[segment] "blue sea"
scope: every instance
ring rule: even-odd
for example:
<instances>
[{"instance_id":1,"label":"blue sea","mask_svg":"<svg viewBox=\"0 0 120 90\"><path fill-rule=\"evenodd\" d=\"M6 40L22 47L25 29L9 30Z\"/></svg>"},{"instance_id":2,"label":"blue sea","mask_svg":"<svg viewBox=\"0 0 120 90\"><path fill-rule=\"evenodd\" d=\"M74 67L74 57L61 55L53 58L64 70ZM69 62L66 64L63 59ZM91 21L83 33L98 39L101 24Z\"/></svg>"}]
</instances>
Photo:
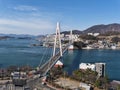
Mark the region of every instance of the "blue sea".
<instances>
[{"instance_id":1,"label":"blue sea","mask_svg":"<svg viewBox=\"0 0 120 90\"><path fill-rule=\"evenodd\" d=\"M7 40L0 40L0 68L7 68L9 66L14 65L18 66L29 65L35 68L36 67L44 63L51 57L53 48L47 48L40 46L32 46L32 44L37 44L41 43L33 39L9 39ZM79 64L82 62L86 63L90 63L101 62L106 63L106 74L111 80L115 79L116 80L120 80L120 50L100 50L102 49L98 50L97 49L95 50L72 50L65 52L63 58L63 62L65 66L65 71L66 71L70 74L72 74L72 70L73 71L79 68Z\"/></svg>"}]
</instances>

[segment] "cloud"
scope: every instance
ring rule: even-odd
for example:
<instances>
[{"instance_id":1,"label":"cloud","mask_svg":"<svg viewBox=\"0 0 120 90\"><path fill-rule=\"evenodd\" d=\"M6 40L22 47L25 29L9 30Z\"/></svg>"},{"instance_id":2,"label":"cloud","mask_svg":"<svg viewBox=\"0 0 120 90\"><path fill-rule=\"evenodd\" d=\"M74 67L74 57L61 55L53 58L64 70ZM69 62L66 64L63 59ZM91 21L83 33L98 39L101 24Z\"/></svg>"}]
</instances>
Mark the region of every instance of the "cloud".
<instances>
[{"instance_id":1,"label":"cloud","mask_svg":"<svg viewBox=\"0 0 120 90\"><path fill-rule=\"evenodd\" d=\"M33 6L24 5L20 5L12 8L15 10L24 11L38 11L38 8Z\"/></svg>"},{"instance_id":2,"label":"cloud","mask_svg":"<svg viewBox=\"0 0 120 90\"><path fill-rule=\"evenodd\" d=\"M52 22L48 21L40 20L36 20L36 19L28 21L26 20L22 21L24 20L20 21L22 20L18 20L4 19L0 19L0 33L9 33L24 34L32 34L36 35L41 34L46 34L52 32L50 31L54 29L54 24Z\"/></svg>"},{"instance_id":3,"label":"cloud","mask_svg":"<svg viewBox=\"0 0 120 90\"><path fill-rule=\"evenodd\" d=\"M41 10L40 12L39 7L30 6L26 5L20 5L15 7L11 6L8 6L8 8L10 12L7 12L10 14L7 14L2 17L0 17L0 33L4 33L19 34L32 34L36 35L41 34L50 34L55 32L56 27L56 23L61 17L61 13L57 12L57 13L45 11L43 10Z\"/></svg>"}]
</instances>

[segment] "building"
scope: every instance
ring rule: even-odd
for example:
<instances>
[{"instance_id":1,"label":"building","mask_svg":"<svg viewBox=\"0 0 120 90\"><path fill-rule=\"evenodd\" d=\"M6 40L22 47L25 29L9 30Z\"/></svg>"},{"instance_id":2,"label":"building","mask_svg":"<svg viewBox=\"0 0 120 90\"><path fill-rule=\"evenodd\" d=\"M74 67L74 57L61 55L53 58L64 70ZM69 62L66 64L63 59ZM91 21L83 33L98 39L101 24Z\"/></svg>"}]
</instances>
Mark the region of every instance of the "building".
<instances>
[{"instance_id":1,"label":"building","mask_svg":"<svg viewBox=\"0 0 120 90\"><path fill-rule=\"evenodd\" d=\"M73 44L72 46L71 44L68 48L68 50L73 50L74 48Z\"/></svg>"},{"instance_id":2,"label":"building","mask_svg":"<svg viewBox=\"0 0 120 90\"><path fill-rule=\"evenodd\" d=\"M95 37L101 34L99 33L88 33L88 35L95 36Z\"/></svg>"},{"instance_id":3,"label":"building","mask_svg":"<svg viewBox=\"0 0 120 90\"><path fill-rule=\"evenodd\" d=\"M61 67L62 69L63 65L63 64L59 59L54 66L55 67Z\"/></svg>"},{"instance_id":4,"label":"building","mask_svg":"<svg viewBox=\"0 0 120 90\"><path fill-rule=\"evenodd\" d=\"M79 65L79 69L85 69L83 70L90 69L93 71L96 71L98 73L98 77L104 77L105 75L105 63L97 63L93 64L87 63L82 63Z\"/></svg>"},{"instance_id":5,"label":"building","mask_svg":"<svg viewBox=\"0 0 120 90\"><path fill-rule=\"evenodd\" d=\"M79 37L78 39L79 35L78 34L74 34L70 35L71 34L66 34L64 38L66 38L66 40L68 40L72 39L74 41L79 41Z\"/></svg>"},{"instance_id":6,"label":"building","mask_svg":"<svg viewBox=\"0 0 120 90\"><path fill-rule=\"evenodd\" d=\"M13 72L12 74L11 72L12 80L13 84L16 86L22 86L26 85L27 81L27 77L26 72Z\"/></svg>"},{"instance_id":7,"label":"building","mask_svg":"<svg viewBox=\"0 0 120 90\"><path fill-rule=\"evenodd\" d=\"M97 71L99 78L100 76L103 77L105 76L105 63L95 63L96 69L96 73Z\"/></svg>"},{"instance_id":8,"label":"building","mask_svg":"<svg viewBox=\"0 0 120 90\"><path fill-rule=\"evenodd\" d=\"M86 63L82 63L79 65L79 69L90 69L94 71L95 71L95 64Z\"/></svg>"},{"instance_id":9,"label":"building","mask_svg":"<svg viewBox=\"0 0 120 90\"><path fill-rule=\"evenodd\" d=\"M85 89L86 90L90 90L91 86L90 86L85 83L80 83L80 87Z\"/></svg>"}]
</instances>

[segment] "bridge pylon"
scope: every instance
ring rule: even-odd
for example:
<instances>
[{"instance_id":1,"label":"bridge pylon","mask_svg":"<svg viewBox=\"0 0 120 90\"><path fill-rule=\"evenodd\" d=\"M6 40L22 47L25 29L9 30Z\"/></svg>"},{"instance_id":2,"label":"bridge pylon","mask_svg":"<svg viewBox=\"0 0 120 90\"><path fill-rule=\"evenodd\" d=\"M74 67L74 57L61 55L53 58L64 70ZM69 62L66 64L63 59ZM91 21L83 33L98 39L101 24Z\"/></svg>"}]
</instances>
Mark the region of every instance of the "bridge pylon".
<instances>
[{"instance_id":1,"label":"bridge pylon","mask_svg":"<svg viewBox=\"0 0 120 90\"><path fill-rule=\"evenodd\" d=\"M58 21L57 24L55 36L54 45L53 56L57 55L56 54L56 49L57 43L60 49L60 56L62 57L63 54L62 51L61 39L60 30L60 23ZM58 43L57 41L58 39Z\"/></svg>"},{"instance_id":2,"label":"bridge pylon","mask_svg":"<svg viewBox=\"0 0 120 90\"><path fill-rule=\"evenodd\" d=\"M69 39L69 44L72 44L73 42L73 34L71 29Z\"/></svg>"}]
</instances>

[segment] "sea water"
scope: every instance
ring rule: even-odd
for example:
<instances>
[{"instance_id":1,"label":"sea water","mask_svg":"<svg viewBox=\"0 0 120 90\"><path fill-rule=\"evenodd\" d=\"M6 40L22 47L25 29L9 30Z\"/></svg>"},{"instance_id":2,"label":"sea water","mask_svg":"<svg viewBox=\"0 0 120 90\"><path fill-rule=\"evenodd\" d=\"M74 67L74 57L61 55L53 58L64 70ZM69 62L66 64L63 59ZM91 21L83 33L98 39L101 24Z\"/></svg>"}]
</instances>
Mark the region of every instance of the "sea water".
<instances>
[{"instance_id":1,"label":"sea water","mask_svg":"<svg viewBox=\"0 0 120 90\"><path fill-rule=\"evenodd\" d=\"M47 48L40 46L32 46L32 44L39 44L40 42L33 39L10 39L6 40L0 40L0 68L6 68L12 65L18 66L29 65L33 67L37 67L37 66L42 64L46 62L52 55L53 49L51 48ZM116 79L116 80L120 80L120 50L113 50L98 49L94 50L71 50L64 53L63 58L63 62L65 66L64 70L69 74L72 74L72 71L79 69L79 65L81 62L86 63L94 63L99 62L106 63L106 74L111 80Z\"/></svg>"}]
</instances>

